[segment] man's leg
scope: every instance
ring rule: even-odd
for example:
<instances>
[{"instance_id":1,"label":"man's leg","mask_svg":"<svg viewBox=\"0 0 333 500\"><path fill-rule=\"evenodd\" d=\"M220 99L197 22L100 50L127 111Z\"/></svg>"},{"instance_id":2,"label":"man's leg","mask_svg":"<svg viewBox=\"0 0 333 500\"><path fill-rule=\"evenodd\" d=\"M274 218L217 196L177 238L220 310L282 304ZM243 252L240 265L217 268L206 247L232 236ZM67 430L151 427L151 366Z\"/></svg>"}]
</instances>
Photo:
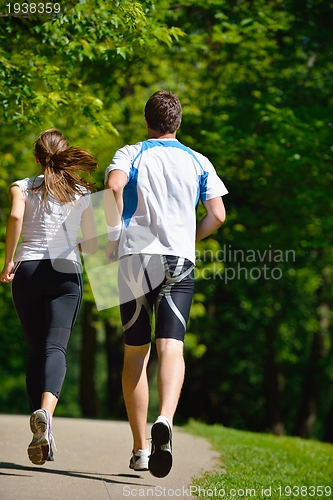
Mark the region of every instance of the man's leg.
<instances>
[{"instance_id":1,"label":"man's leg","mask_svg":"<svg viewBox=\"0 0 333 500\"><path fill-rule=\"evenodd\" d=\"M156 313L155 338L159 360L158 379L158 389L160 406L159 410L160 414L151 428L152 450L148 465L149 471L156 477L164 477L170 472L172 465L172 427L173 419L178 403L184 379L185 367L183 352L183 342L193 294L194 283L193 274L193 264L183 257L167 256L161 257L164 266L166 279L162 285L155 303Z\"/></svg>"},{"instance_id":2,"label":"man's leg","mask_svg":"<svg viewBox=\"0 0 333 500\"><path fill-rule=\"evenodd\" d=\"M160 408L160 414L166 417L172 426L173 419L178 403L184 379L185 370L185 366L183 354L183 343L182 341L170 338L157 338L156 343L157 351L159 359L158 378L158 389Z\"/></svg>"},{"instance_id":3,"label":"man's leg","mask_svg":"<svg viewBox=\"0 0 333 500\"><path fill-rule=\"evenodd\" d=\"M128 417L133 436L133 454L130 463L130 468L137 470L147 470L149 450L146 431L149 396L147 373L147 366L150 354L151 338L151 315L154 297L150 290L147 268L152 256L133 255L120 260L118 279L120 298L120 309L124 335L124 363L122 376L123 394ZM152 274L156 266L154 258L152 262ZM162 263L158 261L160 268ZM138 457L144 457L141 461Z\"/></svg>"},{"instance_id":4,"label":"man's leg","mask_svg":"<svg viewBox=\"0 0 333 500\"><path fill-rule=\"evenodd\" d=\"M125 345L124 358L124 363L122 377L123 394L128 417L133 436L133 449L136 453L139 449L144 450L148 447L146 435L147 415L148 411L149 395L147 372L147 365L150 353L150 343L141 346Z\"/></svg>"},{"instance_id":5,"label":"man's leg","mask_svg":"<svg viewBox=\"0 0 333 500\"><path fill-rule=\"evenodd\" d=\"M158 373L158 391L160 408L159 409L159 416L151 428L152 448L148 465L149 471L156 477L165 477L170 471L173 463L172 454L172 424L184 379L185 365L183 355L183 341L171 338L157 338L156 343L159 360Z\"/></svg>"}]
</instances>

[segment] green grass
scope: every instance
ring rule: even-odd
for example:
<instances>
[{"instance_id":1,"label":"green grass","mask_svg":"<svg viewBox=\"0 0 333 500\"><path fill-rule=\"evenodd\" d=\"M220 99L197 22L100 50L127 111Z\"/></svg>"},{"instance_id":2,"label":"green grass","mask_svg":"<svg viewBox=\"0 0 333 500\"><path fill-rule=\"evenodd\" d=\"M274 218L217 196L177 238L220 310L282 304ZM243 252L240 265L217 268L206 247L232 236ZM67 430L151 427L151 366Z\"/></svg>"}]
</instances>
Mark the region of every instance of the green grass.
<instances>
[{"instance_id":1,"label":"green grass","mask_svg":"<svg viewBox=\"0 0 333 500\"><path fill-rule=\"evenodd\" d=\"M213 470L199 478L194 478L192 493L201 498L214 498L251 500L271 499L275 500L304 499L333 499L333 445L299 438L254 433L225 428L220 425L211 426L192 421L186 425L185 429L194 434L205 438L212 443L214 449L220 453L221 461ZM200 449L195 451L200 454Z\"/></svg>"}]
</instances>

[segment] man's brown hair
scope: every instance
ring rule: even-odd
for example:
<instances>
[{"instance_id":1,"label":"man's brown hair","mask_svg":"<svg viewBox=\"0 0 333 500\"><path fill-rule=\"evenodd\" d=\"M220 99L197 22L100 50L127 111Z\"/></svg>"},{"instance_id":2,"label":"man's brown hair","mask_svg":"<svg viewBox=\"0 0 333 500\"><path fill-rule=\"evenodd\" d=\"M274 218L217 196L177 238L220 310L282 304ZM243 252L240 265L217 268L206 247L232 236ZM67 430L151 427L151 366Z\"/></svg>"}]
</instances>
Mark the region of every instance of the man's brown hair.
<instances>
[{"instance_id":1,"label":"man's brown hair","mask_svg":"<svg viewBox=\"0 0 333 500\"><path fill-rule=\"evenodd\" d=\"M182 116L182 108L178 96L172 92L166 91L157 91L148 100L145 107L145 115L149 128L155 131L161 132L162 134L173 133L179 128Z\"/></svg>"}]
</instances>

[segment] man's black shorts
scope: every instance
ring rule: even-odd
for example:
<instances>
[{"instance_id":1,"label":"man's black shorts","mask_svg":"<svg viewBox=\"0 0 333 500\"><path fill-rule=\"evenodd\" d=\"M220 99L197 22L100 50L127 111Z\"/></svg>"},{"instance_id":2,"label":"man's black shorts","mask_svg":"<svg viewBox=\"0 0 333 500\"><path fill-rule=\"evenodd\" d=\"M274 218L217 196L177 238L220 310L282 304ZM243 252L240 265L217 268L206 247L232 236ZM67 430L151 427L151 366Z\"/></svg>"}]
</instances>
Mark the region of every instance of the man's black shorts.
<instances>
[{"instance_id":1,"label":"man's black shorts","mask_svg":"<svg viewBox=\"0 0 333 500\"><path fill-rule=\"evenodd\" d=\"M126 344L138 346L151 343L151 320L153 311L155 310L155 338L170 338L183 341L185 333L194 290L194 264L186 258L174 256L169 256L139 254L123 257L120 262L118 279L120 299L120 309Z\"/></svg>"}]
</instances>

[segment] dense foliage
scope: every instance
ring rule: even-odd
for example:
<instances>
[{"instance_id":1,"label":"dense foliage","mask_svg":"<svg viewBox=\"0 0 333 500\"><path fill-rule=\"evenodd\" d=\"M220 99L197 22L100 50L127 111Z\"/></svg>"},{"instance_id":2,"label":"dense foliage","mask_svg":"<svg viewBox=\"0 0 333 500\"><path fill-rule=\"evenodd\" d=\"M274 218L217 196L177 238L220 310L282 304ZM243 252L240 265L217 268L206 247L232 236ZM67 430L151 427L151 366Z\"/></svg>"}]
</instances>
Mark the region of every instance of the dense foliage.
<instances>
[{"instance_id":1,"label":"dense foliage","mask_svg":"<svg viewBox=\"0 0 333 500\"><path fill-rule=\"evenodd\" d=\"M3 109L0 168L1 242L0 250L3 255L8 183L17 178L33 174L36 169L31 157L31 145L40 129L53 125L60 127L71 141L88 147L99 159L100 169L96 177L97 187L102 188L103 171L118 146L143 139L146 133L142 115L145 100L158 88L174 90L182 100L184 117L178 139L209 157L231 193L225 199L228 216L224 228L197 246L196 292L186 342L187 375L177 417L181 422L191 417L245 429L311 436L333 441L332 286L332 123L331 119L333 65L331 35L333 11L329 3L319 0L184 1L161 0L141 2L91 0L77 2L75 6L51 20L2 16L0 20L0 100ZM97 312L87 281L85 303L69 349L68 375L59 411L69 414L124 416L120 392L121 349L122 343L117 309ZM0 410L5 411L26 411L23 392L25 353L19 325L10 302L10 290L0 287L1 320L0 329ZM79 395L79 379L90 390Z\"/></svg>"}]
</instances>

